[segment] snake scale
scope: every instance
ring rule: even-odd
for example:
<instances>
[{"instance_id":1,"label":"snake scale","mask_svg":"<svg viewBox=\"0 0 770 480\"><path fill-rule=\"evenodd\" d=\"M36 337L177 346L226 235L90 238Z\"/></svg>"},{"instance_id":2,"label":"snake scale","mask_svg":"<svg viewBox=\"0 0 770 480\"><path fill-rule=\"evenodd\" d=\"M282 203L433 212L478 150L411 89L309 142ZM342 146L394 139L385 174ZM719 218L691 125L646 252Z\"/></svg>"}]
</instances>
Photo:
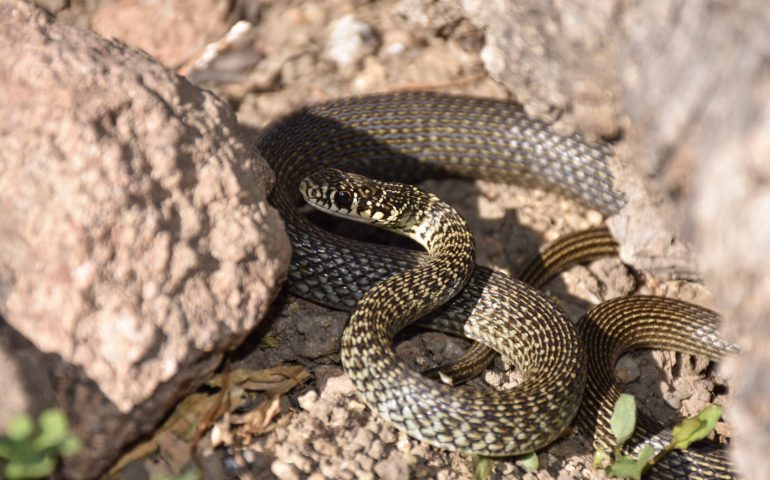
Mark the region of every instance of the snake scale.
<instances>
[{"instance_id":1,"label":"snake scale","mask_svg":"<svg viewBox=\"0 0 770 480\"><path fill-rule=\"evenodd\" d=\"M527 117L520 107L510 102L423 92L406 92L337 100L301 109L267 127L256 145L276 173L276 187L271 198L284 217L294 251L287 284L292 293L331 307L350 311L372 286L391 276L419 267L425 260L425 254L410 250L363 243L328 233L312 224L298 211L299 185L304 177L329 167L400 182L447 175L499 181L546 188L563 194L610 216L624 206L624 196L613 189L609 163L612 153L606 145L590 143L578 135L560 136L547 123ZM457 394L416 374L384 367L379 382L380 413L402 423L407 432L432 444L492 456L506 456L534 451L560 436L579 408L585 384L586 361L581 339L564 313L531 287L488 269L475 267L465 288L421 323L434 328L461 333L477 341L500 335L493 325L506 324L510 329L506 338L525 341L509 342L509 355L525 377L517 389L492 395L497 403L487 403L491 393L468 394L464 402L456 403ZM709 456L694 459L679 454L670 466L660 465L660 474L672 478L681 478L681 471L694 478L727 468L724 458ZM429 417L415 417L386 392L403 390L413 390L429 395ZM689 333L702 336L701 344L713 340L715 318L708 326ZM590 390L591 378L587 392L598 405L604 405L613 392ZM615 315L646 318L643 310L632 304ZM579 423L593 425L592 434L606 435L595 416ZM394 362L391 347L383 344L380 349ZM466 415L453 414L468 405L476 408ZM609 354L617 356L622 349L614 347ZM497 418L506 428L493 427ZM654 326L659 319L655 315L648 320ZM668 315L685 322L682 316Z\"/></svg>"}]
</instances>

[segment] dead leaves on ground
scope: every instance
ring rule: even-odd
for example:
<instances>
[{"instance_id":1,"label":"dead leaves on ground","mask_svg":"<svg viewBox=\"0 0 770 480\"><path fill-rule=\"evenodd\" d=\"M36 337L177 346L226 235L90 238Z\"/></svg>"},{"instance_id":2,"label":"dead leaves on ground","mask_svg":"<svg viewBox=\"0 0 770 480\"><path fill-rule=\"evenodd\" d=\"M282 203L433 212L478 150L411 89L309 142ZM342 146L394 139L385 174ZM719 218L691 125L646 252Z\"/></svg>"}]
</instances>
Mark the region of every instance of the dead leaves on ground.
<instances>
[{"instance_id":1,"label":"dead leaves on ground","mask_svg":"<svg viewBox=\"0 0 770 480\"><path fill-rule=\"evenodd\" d=\"M280 411L280 401L282 396L309 378L309 371L301 366L281 366L260 371L241 368L230 371L226 368L224 372L210 379L205 385L212 387L212 392L195 392L180 402L173 413L154 434L152 438L140 444L121 458L111 470L106 478L115 478L128 463L158 452L174 472L181 472L190 459L194 459L199 442L205 433L212 430L210 447L215 447L222 444L231 444L238 440L248 443L256 436L270 431L276 426L273 421ZM256 395L268 397L244 413L234 413L254 400Z\"/></svg>"}]
</instances>

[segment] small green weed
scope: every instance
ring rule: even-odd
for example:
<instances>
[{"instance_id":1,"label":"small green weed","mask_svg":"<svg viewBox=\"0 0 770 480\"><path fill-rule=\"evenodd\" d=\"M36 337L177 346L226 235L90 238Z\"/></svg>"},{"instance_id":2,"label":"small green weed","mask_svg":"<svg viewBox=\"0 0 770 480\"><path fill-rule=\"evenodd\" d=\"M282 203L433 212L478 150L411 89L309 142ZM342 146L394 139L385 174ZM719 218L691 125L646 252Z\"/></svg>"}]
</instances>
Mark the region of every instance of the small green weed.
<instances>
[{"instance_id":1,"label":"small green weed","mask_svg":"<svg viewBox=\"0 0 770 480\"><path fill-rule=\"evenodd\" d=\"M493 458L476 455L472 456L471 468L474 480L486 480L490 478L494 470L497 461ZM531 453L520 456L516 458L516 463L531 471L536 471L539 467L539 460L535 452L531 452Z\"/></svg>"},{"instance_id":2,"label":"small green weed","mask_svg":"<svg viewBox=\"0 0 770 480\"><path fill-rule=\"evenodd\" d=\"M489 479L494 469L496 461L491 458L478 455L472 455L471 468L474 480L485 480Z\"/></svg>"},{"instance_id":3,"label":"small green weed","mask_svg":"<svg viewBox=\"0 0 770 480\"><path fill-rule=\"evenodd\" d=\"M708 407L695 416L685 419L673 428L671 443L656 455L652 447L647 445L640 449L635 458L622 453L624 444L631 438L636 426L636 406L634 397L623 393L616 402L611 420L611 430L616 440L616 447L613 453L614 461L605 469L609 476L625 479L641 480L642 475L671 451L675 449L686 449L693 443L706 437L713 431L722 413L722 408L714 405ZM605 451L596 451L594 458L594 463L597 468L610 460L610 456Z\"/></svg>"},{"instance_id":4,"label":"small green weed","mask_svg":"<svg viewBox=\"0 0 770 480\"><path fill-rule=\"evenodd\" d=\"M152 477L152 480L201 480L202 476L198 470L194 468L191 468L184 471L178 475L157 475Z\"/></svg>"},{"instance_id":5,"label":"small green weed","mask_svg":"<svg viewBox=\"0 0 770 480\"><path fill-rule=\"evenodd\" d=\"M75 454L80 450L81 444L77 437L70 432L66 415L59 409L50 409L41 413L36 424L32 418L26 415L19 415L13 418L9 423L5 437L0 438L0 459L4 459L5 465L3 471L4 477L10 480L44 478L54 473L59 458Z\"/></svg>"}]
</instances>

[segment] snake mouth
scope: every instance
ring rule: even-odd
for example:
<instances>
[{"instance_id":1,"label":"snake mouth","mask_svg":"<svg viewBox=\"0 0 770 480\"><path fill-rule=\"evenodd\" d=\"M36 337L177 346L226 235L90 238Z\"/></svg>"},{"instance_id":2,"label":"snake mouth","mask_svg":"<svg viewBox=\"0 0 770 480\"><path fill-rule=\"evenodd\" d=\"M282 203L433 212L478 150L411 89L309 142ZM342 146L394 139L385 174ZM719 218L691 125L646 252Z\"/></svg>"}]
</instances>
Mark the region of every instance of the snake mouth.
<instances>
[{"instance_id":1,"label":"snake mouth","mask_svg":"<svg viewBox=\"0 0 770 480\"><path fill-rule=\"evenodd\" d=\"M334 206L330 199L329 192L330 189L328 185L325 185L314 180L312 176L308 176L301 180L299 184L299 191L305 201L312 206L325 211L332 210Z\"/></svg>"},{"instance_id":2,"label":"snake mouth","mask_svg":"<svg viewBox=\"0 0 770 480\"><path fill-rule=\"evenodd\" d=\"M299 189L307 203L317 209L329 214L361 223L374 224L396 232L402 229L409 238L415 229L416 213L423 207L430 209L432 202L416 204L409 200L416 194L417 198L431 197L419 188L413 186L384 181L330 168L311 173L300 182Z\"/></svg>"},{"instance_id":3,"label":"snake mouth","mask_svg":"<svg viewBox=\"0 0 770 480\"><path fill-rule=\"evenodd\" d=\"M309 193L310 185L306 178L300 181L298 188L302 196L305 201L308 201L308 197Z\"/></svg>"}]
</instances>

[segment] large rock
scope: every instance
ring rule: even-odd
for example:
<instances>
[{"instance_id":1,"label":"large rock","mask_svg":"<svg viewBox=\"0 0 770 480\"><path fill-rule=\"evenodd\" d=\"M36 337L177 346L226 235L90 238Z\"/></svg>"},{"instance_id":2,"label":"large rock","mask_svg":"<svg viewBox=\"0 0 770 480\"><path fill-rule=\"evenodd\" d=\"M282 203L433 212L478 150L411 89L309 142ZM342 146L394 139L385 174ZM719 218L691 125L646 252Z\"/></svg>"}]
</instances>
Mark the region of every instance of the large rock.
<instances>
[{"instance_id":1,"label":"large rock","mask_svg":"<svg viewBox=\"0 0 770 480\"><path fill-rule=\"evenodd\" d=\"M597 136L628 139L621 151L620 188L631 196L630 206L610 222L622 243L626 259L642 268L688 276L697 268L696 259L727 318L724 333L745 348L745 355L730 365L736 397L727 415L736 430L736 459L748 478L767 478L770 471L770 355L770 258L770 150L770 10L762 0L746 0L728 3L659 1L634 2L571 0L544 3L536 0L516 1L450 0L487 33L483 57L488 71L533 110L563 112L563 123ZM697 248L694 258L677 239L684 238Z\"/></svg>"},{"instance_id":2,"label":"large rock","mask_svg":"<svg viewBox=\"0 0 770 480\"><path fill-rule=\"evenodd\" d=\"M32 360L0 371L4 386L15 379L43 379L24 382L17 395L0 396L0 411L40 410L41 390L52 390L88 447L66 465L68 477L96 476L114 459L120 447L153 427L179 396L193 388L258 324L286 273L290 250L280 217L265 201L274 178L261 157L238 139L238 125L230 109L215 96L188 83L136 49L58 24L32 5L20 1L0 0L0 287L0 313L21 339L0 344L2 365L21 343ZM37 371L19 365L45 365Z\"/></svg>"}]
</instances>

